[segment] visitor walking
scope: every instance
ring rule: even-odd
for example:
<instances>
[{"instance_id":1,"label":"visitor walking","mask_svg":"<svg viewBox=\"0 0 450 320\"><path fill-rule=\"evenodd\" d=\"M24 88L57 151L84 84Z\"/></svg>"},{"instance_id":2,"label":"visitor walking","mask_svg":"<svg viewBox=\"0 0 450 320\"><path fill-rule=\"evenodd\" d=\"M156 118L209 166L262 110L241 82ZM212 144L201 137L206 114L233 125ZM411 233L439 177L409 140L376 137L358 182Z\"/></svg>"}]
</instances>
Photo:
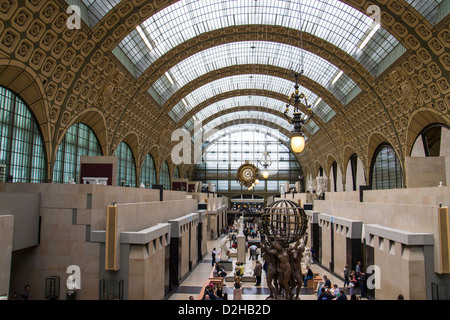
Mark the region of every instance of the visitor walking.
<instances>
[{"instance_id":1,"label":"visitor walking","mask_svg":"<svg viewBox=\"0 0 450 320\"><path fill-rule=\"evenodd\" d=\"M254 285L259 286L261 284L262 266L259 260L257 260L254 268L253 273L256 279L256 284Z\"/></svg>"}]
</instances>

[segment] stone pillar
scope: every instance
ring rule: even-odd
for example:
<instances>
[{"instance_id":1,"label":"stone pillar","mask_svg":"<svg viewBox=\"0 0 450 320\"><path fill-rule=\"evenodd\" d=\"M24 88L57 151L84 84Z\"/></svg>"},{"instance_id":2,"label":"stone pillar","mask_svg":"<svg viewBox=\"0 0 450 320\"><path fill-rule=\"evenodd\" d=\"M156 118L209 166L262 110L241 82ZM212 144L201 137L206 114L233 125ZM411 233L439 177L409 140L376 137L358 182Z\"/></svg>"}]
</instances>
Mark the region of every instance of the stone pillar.
<instances>
[{"instance_id":1,"label":"stone pillar","mask_svg":"<svg viewBox=\"0 0 450 320\"><path fill-rule=\"evenodd\" d=\"M0 217L0 295L4 294L9 295L9 291L11 271L11 262L13 239L14 217L13 215L4 215Z\"/></svg>"}]
</instances>

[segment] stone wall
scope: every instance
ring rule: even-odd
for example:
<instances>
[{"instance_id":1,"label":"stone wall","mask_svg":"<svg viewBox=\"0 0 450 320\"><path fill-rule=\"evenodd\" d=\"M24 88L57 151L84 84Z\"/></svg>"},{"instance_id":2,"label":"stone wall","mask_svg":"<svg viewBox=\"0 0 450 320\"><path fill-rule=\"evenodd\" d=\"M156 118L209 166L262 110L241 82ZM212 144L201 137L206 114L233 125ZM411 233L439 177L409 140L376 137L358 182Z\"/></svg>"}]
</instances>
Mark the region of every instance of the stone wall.
<instances>
[{"instance_id":1,"label":"stone wall","mask_svg":"<svg viewBox=\"0 0 450 320\"><path fill-rule=\"evenodd\" d=\"M45 299L45 279L52 276L60 277L60 292L59 299L65 299L67 291L66 280L70 274L66 273L68 266L75 265L81 268L81 290L77 290L77 299L88 300L97 300L100 295L99 289L101 280L108 279L105 275L105 251L106 207L115 202L119 213L117 223L118 236L135 232L135 240L125 243L121 240L119 250L121 271L110 280L124 280L124 298L162 299L167 291L168 277L160 277L166 273L168 262L168 247L170 243L170 229L165 230L165 234L159 234L156 227L172 219L176 219L197 211L198 199L186 199L186 192L166 192L170 201L159 201L159 190L94 185L68 184L0 184L0 193L6 201L2 201L2 208L16 207L21 210L8 210L2 213L16 216L20 222L35 211L38 218L35 222L21 223L14 228L14 235L25 238L29 233L27 228L35 228L41 236L33 242L12 251L11 268L0 273L2 278L11 279L11 292L21 292L26 282L31 285L34 300ZM191 243L191 257L183 255L183 274L187 273L192 265L197 262L198 254L194 239L197 233L196 226L191 225L191 240L188 235L183 235L184 251L189 252L189 242ZM33 208L17 206L17 193L23 197L28 195L39 196L40 202L31 202ZM206 248L205 230L202 234L202 247ZM8 248L7 241L1 238L1 247ZM206 222L201 227L207 229ZM143 277L136 281L139 274Z\"/></svg>"},{"instance_id":2,"label":"stone wall","mask_svg":"<svg viewBox=\"0 0 450 320\"><path fill-rule=\"evenodd\" d=\"M343 268L347 263L351 271L355 269L356 261L361 260L365 268L374 265L378 267L381 275L378 288L373 291L376 299L396 299L401 292L407 299L431 299L431 282L446 286L450 283L450 276L447 271L448 259L448 226L443 225L439 217L448 214L447 208L440 208L436 203L448 201L449 187L436 187L434 188L413 188L409 189L364 191L364 202L352 201L358 193L336 193L326 199L342 199L340 200L315 200L314 211L307 211L310 232L321 234L319 243L308 243L317 249L321 266L343 278ZM311 234L309 239L314 239L315 235Z\"/></svg>"}]
</instances>

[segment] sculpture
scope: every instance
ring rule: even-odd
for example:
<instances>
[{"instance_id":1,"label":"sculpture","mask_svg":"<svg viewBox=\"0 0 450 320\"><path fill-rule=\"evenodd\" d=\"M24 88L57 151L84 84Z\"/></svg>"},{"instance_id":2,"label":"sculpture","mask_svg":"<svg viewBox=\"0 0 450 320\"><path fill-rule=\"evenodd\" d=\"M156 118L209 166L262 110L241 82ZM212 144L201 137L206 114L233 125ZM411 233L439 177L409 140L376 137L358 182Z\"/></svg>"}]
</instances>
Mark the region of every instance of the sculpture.
<instances>
[{"instance_id":1,"label":"sculpture","mask_svg":"<svg viewBox=\"0 0 450 320\"><path fill-rule=\"evenodd\" d=\"M228 237L225 237L221 240L220 245L220 250L221 248L220 255L221 259L226 260L225 257L227 255L228 247Z\"/></svg>"},{"instance_id":2,"label":"sculpture","mask_svg":"<svg viewBox=\"0 0 450 320\"><path fill-rule=\"evenodd\" d=\"M312 263L312 255L311 251L309 247L307 247L303 255L303 264L306 266L304 267L308 266L310 267Z\"/></svg>"},{"instance_id":3,"label":"sculpture","mask_svg":"<svg viewBox=\"0 0 450 320\"><path fill-rule=\"evenodd\" d=\"M303 209L295 202L288 200L279 200L267 207L262 217L262 229L263 233L260 246L261 246L262 255L267 264L267 274L266 279L270 292L270 296L266 299L285 299L290 300L294 299L293 290L297 288L296 298L298 299L303 280L301 264L308 236L306 232L307 228L307 218Z\"/></svg>"},{"instance_id":4,"label":"sculpture","mask_svg":"<svg viewBox=\"0 0 450 320\"><path fill-rule=\"evenodd\" d=\"M327 191L327 177L317 177L317 194L319 197L324 193Z\"/></svg>"}]
</instances>

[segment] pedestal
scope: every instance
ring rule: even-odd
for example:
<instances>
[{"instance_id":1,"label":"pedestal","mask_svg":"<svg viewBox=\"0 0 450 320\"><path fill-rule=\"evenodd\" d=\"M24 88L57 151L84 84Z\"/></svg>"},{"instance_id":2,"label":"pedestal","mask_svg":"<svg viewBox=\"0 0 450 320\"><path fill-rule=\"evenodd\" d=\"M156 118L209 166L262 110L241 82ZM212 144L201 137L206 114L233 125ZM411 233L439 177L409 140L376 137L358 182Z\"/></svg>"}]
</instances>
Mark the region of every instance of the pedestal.
<instances>
[{"instance_id":1,"label":"pedestal","mask_svg":"<svg viewBox=\"0 0 450 320\"><path fill-rule=\"evenodd\" d=\"M240 235L237 238L237 261L244 262L246 262L246 254L247 250L246 246L245 237Z\"/></svg>"},{"instance_id":2,"label":"pedestal","mask_svg":"<svg viewBox=\"0 0 450 320\"><path fill-rule=\"evenodd\" d=\"M234 271L233 268L233 260L231 259L220 259L219 263L225 270L230 272Z\"/></svg>"}]
</instances>

